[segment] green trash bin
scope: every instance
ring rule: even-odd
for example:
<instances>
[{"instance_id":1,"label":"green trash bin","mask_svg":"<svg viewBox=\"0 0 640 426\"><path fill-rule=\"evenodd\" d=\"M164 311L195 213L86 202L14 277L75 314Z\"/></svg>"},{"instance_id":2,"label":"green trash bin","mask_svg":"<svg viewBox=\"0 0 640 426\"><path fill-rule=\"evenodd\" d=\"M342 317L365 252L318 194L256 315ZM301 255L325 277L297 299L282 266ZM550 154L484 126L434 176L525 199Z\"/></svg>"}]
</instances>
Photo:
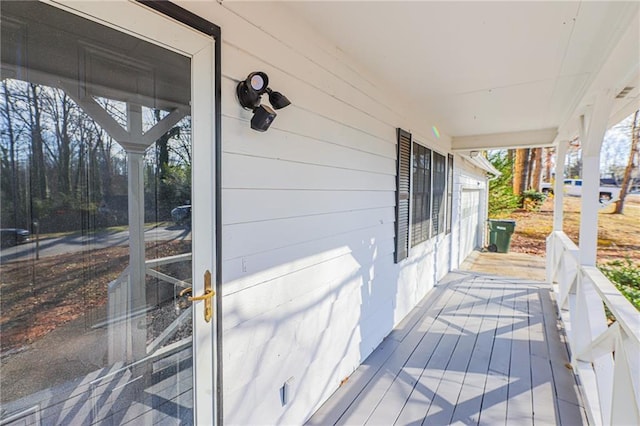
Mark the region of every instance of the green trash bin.
<instances>
[{"instance_id":1,"label":"green trash bin","mask_svg":"<svg viewBox=\"0 0 640 426\"><path fill-rule=\"evenodd\" d=\"M515 220L499 220L491 219L488 220L489 228L489 251L501 253L508 253L510 246L511 236L514 232L516 223Z\"/></svg>"}]
</instances>

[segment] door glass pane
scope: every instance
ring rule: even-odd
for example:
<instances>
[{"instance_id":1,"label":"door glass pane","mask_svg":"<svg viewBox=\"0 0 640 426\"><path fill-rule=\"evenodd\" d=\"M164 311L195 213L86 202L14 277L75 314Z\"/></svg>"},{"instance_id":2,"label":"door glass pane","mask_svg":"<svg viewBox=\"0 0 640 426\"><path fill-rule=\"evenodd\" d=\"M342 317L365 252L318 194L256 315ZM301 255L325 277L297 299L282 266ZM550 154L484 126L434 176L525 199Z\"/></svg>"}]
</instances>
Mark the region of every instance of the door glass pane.
<instances>
[{"instance_id":1,"label":"door glass pane","mask_svg":"<svg viewBox=\"0 0 640 426\"><path fill-rule=\"evenodd\" d=\"M192 308L181 293L191 285L191 177L190 60L183 56L90 21L37 2L2 2L2 76L0 90L1 147L0 203L2 242L0 264L1 330L0 420L1 424L87 424L192 423Z\"/></svg>"}]
</instances>

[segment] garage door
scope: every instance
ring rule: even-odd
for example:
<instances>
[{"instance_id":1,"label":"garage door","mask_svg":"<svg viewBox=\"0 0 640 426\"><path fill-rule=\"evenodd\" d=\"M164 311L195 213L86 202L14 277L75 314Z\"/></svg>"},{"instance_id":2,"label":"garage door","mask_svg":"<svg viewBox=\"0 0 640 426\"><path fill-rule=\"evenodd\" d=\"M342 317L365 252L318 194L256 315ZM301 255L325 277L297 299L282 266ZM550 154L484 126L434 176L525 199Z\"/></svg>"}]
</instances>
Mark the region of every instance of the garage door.
<instances>
[{"instance_id":1,"label":"garage door","mask_svg":"<svg viewBox=\"0 0 640 426\"><path fill-rule=\"evenodd\" d=\"M459 256L461 262L478 246L479 236L479 211L481 196L481 190L469 190L463 189L461 200L460 248Z\"/></svg>"}]
</instances>

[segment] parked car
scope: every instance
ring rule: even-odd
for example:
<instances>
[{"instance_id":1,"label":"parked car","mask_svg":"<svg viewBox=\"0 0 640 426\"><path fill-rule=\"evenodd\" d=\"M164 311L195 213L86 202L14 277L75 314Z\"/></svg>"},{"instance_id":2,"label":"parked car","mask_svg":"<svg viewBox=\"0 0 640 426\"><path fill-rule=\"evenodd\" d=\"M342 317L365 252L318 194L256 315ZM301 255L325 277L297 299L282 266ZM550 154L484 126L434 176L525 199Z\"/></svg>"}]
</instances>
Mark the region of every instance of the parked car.
<instances>
[{"instance_id":1,"label":"parked car","mask_svg":"<svg viewBox=\"0 0 640 426\"><path fill-rule=\"evenodd\" d=\"M178 225L187 225L191 223L191 205L183 205L175 208L171 211L171 215L174 222Z\"/></svg>"},{"instance_id":2,"label":"parked car","mask_svg":"<svg viewBox=\"0 0 640 426\"><path fill-rule=\"evenodd\" d=\"M606 184L606 180L602 179L601 180L599 190L599 200L602 204L610 201L614 201L618 199L620 194L621 188L613 185ZM564 179L564 192L569 195L576 196L581 196L582 192L582 179ZM603 185L603 180L605 182Z\"/></svg>"},{"instance_id":3,"label":"parked car","mask_svg":"<svg viewBox=\"0 0 640 426\"><path fill-rule=\"evenodd\" d=\"M30 237L30 233L28 230L17 228L4 228L0 230L0 235L1 247L11 247L20 244L28 242Z\"/></svg>"}]
</instances>

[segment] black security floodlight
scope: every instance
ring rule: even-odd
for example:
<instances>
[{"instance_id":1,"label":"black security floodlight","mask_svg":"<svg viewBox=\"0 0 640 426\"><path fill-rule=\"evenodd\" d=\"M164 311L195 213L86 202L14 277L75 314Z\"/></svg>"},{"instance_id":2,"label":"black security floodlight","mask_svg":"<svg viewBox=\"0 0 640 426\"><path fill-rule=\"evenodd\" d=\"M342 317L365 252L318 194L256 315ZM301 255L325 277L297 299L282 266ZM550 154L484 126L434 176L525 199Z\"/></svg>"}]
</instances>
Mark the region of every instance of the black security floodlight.
<instances>
[{"instance_id":1,"label":"black security floodlight","mask_svg":"<svg viewBox=\"0 0 640 426\"><path fill-rule=\"evenodd\" d=\"M251 128L255 130L263 132L267 130L277 115L273 109L277 110L288 106L291 102L282 93L271 90L268 86L269 80L267 74L259 71L250 73L245 80L239 82L236 88L236 92L240 105L244 108L253 111L254 115L251 121ZM274 109L261 104L261 97L264 93L268 93L269 101Z\"/></svg>"}]
</instances>

